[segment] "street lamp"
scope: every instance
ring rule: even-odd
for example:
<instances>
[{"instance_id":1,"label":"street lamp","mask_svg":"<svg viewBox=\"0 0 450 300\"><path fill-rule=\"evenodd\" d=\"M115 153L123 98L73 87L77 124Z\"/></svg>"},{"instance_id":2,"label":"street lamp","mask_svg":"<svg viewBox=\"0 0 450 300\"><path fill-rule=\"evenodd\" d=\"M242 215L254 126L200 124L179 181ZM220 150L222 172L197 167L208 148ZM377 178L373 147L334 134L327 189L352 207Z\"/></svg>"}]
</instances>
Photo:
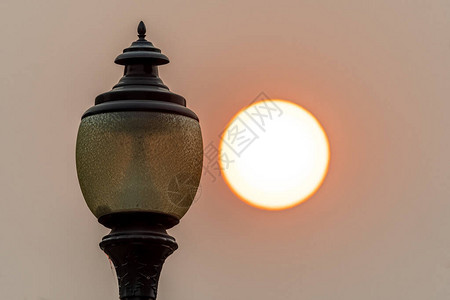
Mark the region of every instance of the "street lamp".
<instances>
[{"instance_id":1,"label":"street lamp","mask_svg":"<svg viewBox=\"0 0 450 300\"><path fill-rule=\"evenodd\" d=\"M181 96L171 92L158 76L158 65L169 64L169 59L150 42L145 39L146 28L142 20L138 27L138 38L115 59L115 63L125 66L124 75L111 91L98 95L95 100L95 105L83 114L77 137L76 154L77 173L82 192L88 206L100 223L111 229L110 233L102 239L100 246L113 262L118 278L120 298L128 300L143 300L156 299L158 281L162 266L166 258L178 247L174 238L167 234L166 230L177 224L187 211L192 203L198 187L202 170L203 150L201 132L197 115L187 108L185 99Z\"/></svg>"}]
</instances>

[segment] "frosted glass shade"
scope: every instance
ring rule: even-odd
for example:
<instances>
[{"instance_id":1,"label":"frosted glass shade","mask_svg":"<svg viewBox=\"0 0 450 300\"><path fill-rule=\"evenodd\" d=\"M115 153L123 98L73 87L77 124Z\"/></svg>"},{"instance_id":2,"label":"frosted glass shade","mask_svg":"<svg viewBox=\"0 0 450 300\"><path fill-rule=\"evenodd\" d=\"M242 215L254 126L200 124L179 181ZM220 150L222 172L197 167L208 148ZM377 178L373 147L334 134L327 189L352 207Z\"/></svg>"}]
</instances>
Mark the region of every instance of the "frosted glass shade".
<instances>
[{"instance_id":1,"label":"frosted glass shade","mask_svg":"<svg viewBox=\"0 0 450 300\"><path fill-rule=\"evenodd\" d=\"M202 171L203 146L200 127L198 121L189 117L177 114L147 111L126 111L95 114L82 119L79 129L76 148L76 160L78 177L82 192L87 204L92 212L97 218L111 213L124 212L153 212L167 214L179 219L187 212L196 194Z\"/></svg>"}]
</instances>

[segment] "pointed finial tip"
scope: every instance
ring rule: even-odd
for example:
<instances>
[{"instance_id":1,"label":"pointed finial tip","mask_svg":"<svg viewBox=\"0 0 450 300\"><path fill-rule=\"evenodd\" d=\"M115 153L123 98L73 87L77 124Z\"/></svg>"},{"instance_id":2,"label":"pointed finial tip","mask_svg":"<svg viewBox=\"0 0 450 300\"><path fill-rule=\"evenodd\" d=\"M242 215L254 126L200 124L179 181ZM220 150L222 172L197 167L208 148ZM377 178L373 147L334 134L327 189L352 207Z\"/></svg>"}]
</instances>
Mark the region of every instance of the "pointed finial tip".
<instances>
[{"instance_id":1,"label":"pointed finial tip","mask_svg":"<svg viewBox=\"0 0 450 300\"><path fill-rule=\"evenodd\" d=\"M143 21L140 21L140 22L137 29L138 33L138 37L141 38L145 38L146 32L146 27Z\"/></svg>"}]
</instances>

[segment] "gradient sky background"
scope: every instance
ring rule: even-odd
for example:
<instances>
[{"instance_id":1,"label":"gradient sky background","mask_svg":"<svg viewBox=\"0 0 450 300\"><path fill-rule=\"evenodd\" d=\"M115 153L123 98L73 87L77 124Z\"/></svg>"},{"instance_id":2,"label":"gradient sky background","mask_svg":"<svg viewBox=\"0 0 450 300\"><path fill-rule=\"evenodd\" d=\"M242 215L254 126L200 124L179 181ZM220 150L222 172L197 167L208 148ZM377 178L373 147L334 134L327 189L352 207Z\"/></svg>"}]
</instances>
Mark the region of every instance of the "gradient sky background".
<instances>
[{"instance_id":1,"label":"gradient sky background","mask_svg":"<svg viewBox=\"0 0 450 300\"><path fill-rule=\"evenodd\" d=\"M200 117L205 145L211 142L218 144L220 132L232 116L262 92L272 97L290 100L310 110L322 123L330 139L332 157L328 176L316 195L300 206L282 212L268 212L251 207L236 198L221 179L202 178L200 197L178 226L170 230L181 247L166 261L160 283L159 299L207 300L296 299L448 299L450 295L450 194L449 176L450 106L450 1L233 1L159 1L79 0L18 1L2 0L0 4L1 59L0 178L0 291L4 299L35 300L118 299L117 283L106 256L97 246L108 230L100 225L84 203L75 172L75 141L81 114L93 104L95 96L110 89L121 77L124 68L113 63L114 58L136 38L136 26L141 19L146 22L149 39L171 59L171 64L160 68L160 76L172 90L185 96L189 105Z\"/></svg>"}]
</instances>

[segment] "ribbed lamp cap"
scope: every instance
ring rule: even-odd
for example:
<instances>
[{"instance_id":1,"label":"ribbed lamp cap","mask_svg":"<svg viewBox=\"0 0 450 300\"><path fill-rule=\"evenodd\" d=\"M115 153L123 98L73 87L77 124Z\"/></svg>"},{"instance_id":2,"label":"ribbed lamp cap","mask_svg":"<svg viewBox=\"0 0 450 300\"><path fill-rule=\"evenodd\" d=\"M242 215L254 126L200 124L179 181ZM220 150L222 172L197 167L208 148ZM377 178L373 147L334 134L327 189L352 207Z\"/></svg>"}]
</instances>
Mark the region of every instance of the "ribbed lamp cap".
<instances>
[{"instance_id":1,"label":"ribbed lamp cap","mask_svg":"<svg viewBox=\"0 0 450 300\"><path fill-rule=\"evenodd\" d=\"M146 32L146 27L143 21L140 21L137 30L139 39L132 43L131 46L123 50L123 53L118 56L115 60L115 63L121 65L143 64L156 65L163 65L169 63L168 57L161 53L161 50L157 48L149 41L145 40Z\"/></svg>"}]
</instances>

